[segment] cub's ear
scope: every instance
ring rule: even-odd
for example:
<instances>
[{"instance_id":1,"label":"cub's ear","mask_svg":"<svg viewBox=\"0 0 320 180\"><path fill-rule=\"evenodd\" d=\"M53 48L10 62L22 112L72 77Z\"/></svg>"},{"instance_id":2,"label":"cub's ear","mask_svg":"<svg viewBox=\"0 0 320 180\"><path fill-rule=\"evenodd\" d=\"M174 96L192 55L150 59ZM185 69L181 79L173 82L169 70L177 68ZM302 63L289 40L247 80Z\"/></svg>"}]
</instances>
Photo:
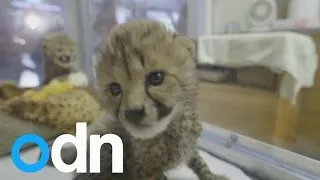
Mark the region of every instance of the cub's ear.
<instances>
[{"instance_id":1,"label":"cub's ear","mask_svg":"<svg viewBox=\"0 0 320 180\"><path fill-rule=\"evenodd\" d=\"M196 48L195 44L191 39L186 36L183 36L176 33L173 34L174 39L180 43L189 53L193 60L194 59L196 58Z\"/></svg>"}]
</instances>

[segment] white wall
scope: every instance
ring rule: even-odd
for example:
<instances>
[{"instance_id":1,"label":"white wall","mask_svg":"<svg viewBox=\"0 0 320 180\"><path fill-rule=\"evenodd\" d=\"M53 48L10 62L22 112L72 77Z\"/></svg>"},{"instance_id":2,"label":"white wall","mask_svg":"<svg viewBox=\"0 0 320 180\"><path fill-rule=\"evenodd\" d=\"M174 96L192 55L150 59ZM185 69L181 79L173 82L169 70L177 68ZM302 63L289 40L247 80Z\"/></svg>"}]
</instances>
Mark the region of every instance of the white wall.
<instances>
[{"instance_id":1,"label":"white wall","mask_svg":"<svg viewBox=\"0 0 320 180\"><path fill-rule=\"evenodd\" d=\"M200 35L208 34L209 32L220 33L224 32L225 28L225 22L237 22L240 24L240 28L245 29L245 20L244 16L247 9L251 1L252 0L188 0L188 35L191 37L196 37ZM278 12L278 19L287 18L288 5L290 0L276 0L277 4Z\"/></svg>"},{"instance_id":2,"label":"white wall","mask_svg":"<svg viewBox=\"0 0 320 180\"><path fill-rule=\"evenodd\" d=\"M244 23L243 20L243 16L251 0L240 0L242 1L236 0L188 0L189 10L188 28L189 27L188 31L188 35L192 37L196 37L200 35L215 33L221 33L225 30L224 26L224 22L236 22L240 23L242 28Z\"/></svg>"},{"instance_id":3,"label":"white wall","mask_svg":"<svg viewBox=\"0 0 320 180\"><path fill-rule=\"evenodd\" d=\"M188 0L188 30L187 32L188 36L194 38L200 35L201 35L205 34L206 30L206 24L205 20L206 18L206 14L211 12L208 12L208 8L206 9L206 5L207 5L209 1L203 0ZM211 6L207 6L210 9ZM215 0L211 0L213 1Z\"/></svg>"}]
</instances>

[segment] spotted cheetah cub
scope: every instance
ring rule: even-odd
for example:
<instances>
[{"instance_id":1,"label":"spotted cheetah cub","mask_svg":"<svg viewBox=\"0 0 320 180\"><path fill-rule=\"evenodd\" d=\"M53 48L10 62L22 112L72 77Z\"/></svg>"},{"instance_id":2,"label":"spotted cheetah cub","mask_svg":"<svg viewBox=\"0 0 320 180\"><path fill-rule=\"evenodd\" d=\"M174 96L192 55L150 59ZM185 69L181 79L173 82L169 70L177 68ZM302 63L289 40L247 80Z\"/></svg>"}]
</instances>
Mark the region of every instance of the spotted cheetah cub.
<instances>
[{"instance_id":1,"label":"spotted cheetah cub","mask_svg":"<svg viewBox=\"0 0 320 180\"><path fill-rule=\"evenodd\" d=\"M41 48L44 56L45 62L45 78L43 84L44 85L48 84L51 80L58 77L64 79L68 77L73 79L75 75L80 77L76 77L82 79L85 75L79 70L78 65L79 64L76 53L77 48L76 47L76 42L69 37L66 33L60 32L53 32L46 35L42 41Z\"/></svg>"},{"instance_id":2,"label":"spotted cheetah cub","mask_svg":"<svg viewBox=\"0 0 320 180\"><path fill-rule=\"evenodd\" d=\"M202 131L202 127L196 112L197 79L195 65L195 48L193 43L187 38L167 30L165 26L157 21L147 20L136 20L114 27L101 50L101 55L96 68L98 83L105 106L106 116L94 122L89 128L91 133L98 134L115 133L123 139L124 145L125 162L124 172L131 175L111 174L111 152L109 147L101 150L101 174L78 174L76 179L81 180L92 179L97 180L108 179L161 180L166 180L165 172L185 163L197 174L200 180L226 180L226 177L213 174L198 152L196 143ZM68 151L65 150L62 156L67 158Z\"/></svg>"}]
</instances>

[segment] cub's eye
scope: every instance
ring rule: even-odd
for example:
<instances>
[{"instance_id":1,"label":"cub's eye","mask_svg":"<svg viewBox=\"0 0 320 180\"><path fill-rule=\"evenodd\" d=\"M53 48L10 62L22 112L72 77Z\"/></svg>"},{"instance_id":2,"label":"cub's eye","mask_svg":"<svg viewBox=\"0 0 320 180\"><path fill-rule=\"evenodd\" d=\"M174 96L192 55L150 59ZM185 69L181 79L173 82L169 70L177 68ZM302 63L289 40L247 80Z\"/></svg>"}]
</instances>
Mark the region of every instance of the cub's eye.
<instances>
[{"instance_id":1,"label":"cub's eye","mask_svg":"<svg viewBox=\"0 0 320 180\"><path fill-rule=\"evenodd\" d=\"M158 86L159 85L163 82L164 78L164 72L152 72L148 74L146 78L147 83L154 86Z\"/></svg>"},{"instance_id":2,"label":"cub's eye","mask_svg":"<svg viewBox=\"0 0 320 180\"><path fill-rule=\"evenodd\" d=\"M121 94L122 92L122 90L120 84L116 83L112 83L109 85L109 89L111 93L113 96L117 96Z\"/></svg>"}]
</instances>

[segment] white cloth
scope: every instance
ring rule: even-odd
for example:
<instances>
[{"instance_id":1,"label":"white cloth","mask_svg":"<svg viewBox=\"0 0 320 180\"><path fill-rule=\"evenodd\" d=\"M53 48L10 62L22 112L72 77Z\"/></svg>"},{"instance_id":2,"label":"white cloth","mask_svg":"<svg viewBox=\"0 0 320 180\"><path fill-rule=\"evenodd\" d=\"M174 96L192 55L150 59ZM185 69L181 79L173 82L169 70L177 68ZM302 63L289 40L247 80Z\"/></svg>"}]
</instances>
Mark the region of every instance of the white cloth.
<instances>
[{"instance_id":1,"label":"white cloth","mask_svg":"<svg viewBox=\"0 0 320 180\"><path fill-rule=\"evenodd\" d=\"M207 163L212 172L216 174L223 174L227 176L230 180L251 180L243 171L236 167L232 165L218 159L203 151L199 150L200 154L204 159ZM197 176L185 165L183 165L167 173L167 176L169 180L198 180Z\"/></svg>"},{"instance_id":2,"label":"white cloth","mask_svg":"<svg viewBox=\"0 0 320 180\"><path fill-rule=\"evenodd\" d=\"M72 180L73 176L71 173L62 173L52 167L46 167L38 173L30 174L24 173L20 171L16 168L12 162L10 157L0 158L0 169L1 179L6 180L15 180L19 179L24 180L40 180L44 179L49 180L57 180L55 179L64 180ZM203 157L210 167L213 172L221 174L224 174L230 178L230 180L250 180L250 178L243 173L240 169L232 165L222 161L202 151L200 151L201 156ZM167 173L169 180L198 180L195 174L189 169L185 166L182 166L174 170ZM38 157L39 153L38 147L33 149L22 153L22 159L28 163L35 163Z\"/></svg>"},{"instance_id":3,"label":"white cloth","mask_svg":"<svg viewBox=\"0 0 320 180\"><path fill-rule=\"evenodd\" d=\"M280 92L280 97L291 100L293 106L296 102L296 97L302 87L312 87L314 83L314 77L317 69L318 61L315 44L310 36L292 32L270 32L268 33L229 34L221 35L200 36L198 40L198 61L200 64L219 65L229 67L257 66L258 65L266 67L276 73L285 73L284 77L281 83Z\"/></svg>"}]
</instances>

